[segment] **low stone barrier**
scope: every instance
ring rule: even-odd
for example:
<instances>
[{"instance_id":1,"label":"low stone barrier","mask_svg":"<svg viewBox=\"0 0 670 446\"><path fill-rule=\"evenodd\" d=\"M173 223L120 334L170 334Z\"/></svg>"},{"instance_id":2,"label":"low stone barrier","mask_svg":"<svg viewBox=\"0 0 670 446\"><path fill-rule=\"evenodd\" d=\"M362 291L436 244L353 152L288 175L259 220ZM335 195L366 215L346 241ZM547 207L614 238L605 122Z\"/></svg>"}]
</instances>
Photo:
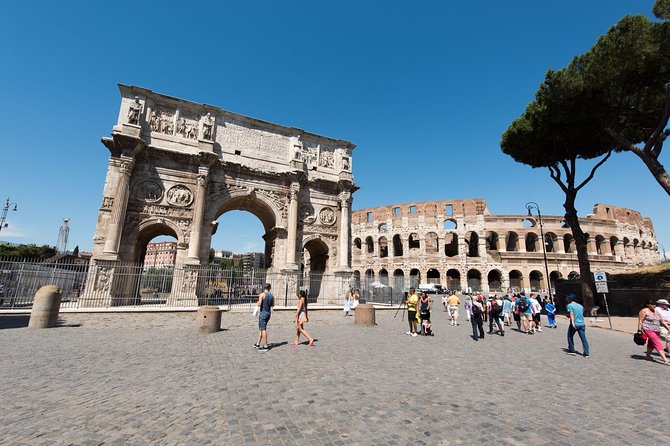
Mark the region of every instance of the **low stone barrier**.
<instances>
[{"instance_id":1,"label":"low stone barrier","mask_svg":"<svg viewBox=\"0 0 670 446\"><path fill-rule=\"evenodd\" d=\"M56 285L47 285L40 288L37 292L35 296L28 326L28 328L50 328L56 326L59 314L60 306L62 298L61 288Z\"/></svg>"},{"instance_id":2,"label":"low stone barrier","mask_svg":"<svg viewBox=\"0 0 670 446\"><path fill-rule=\"evenodd\" d=\"M375 307L371 304L358 304L355 309L355 325L359 325L372 326L376 325L375 314Z\"/></svg>"},{"instance_id":3,"label":"low stone barrier","mask_svg":"<svg viewBox=\"0 0 670 446\"><path fill-rule=\"evenodd\" d=\"M220 331L221 325L222 311L216 306L203 306L197 309L196 320L197 331L200 333L212 333Z\"/></svg>"}]
</instances>

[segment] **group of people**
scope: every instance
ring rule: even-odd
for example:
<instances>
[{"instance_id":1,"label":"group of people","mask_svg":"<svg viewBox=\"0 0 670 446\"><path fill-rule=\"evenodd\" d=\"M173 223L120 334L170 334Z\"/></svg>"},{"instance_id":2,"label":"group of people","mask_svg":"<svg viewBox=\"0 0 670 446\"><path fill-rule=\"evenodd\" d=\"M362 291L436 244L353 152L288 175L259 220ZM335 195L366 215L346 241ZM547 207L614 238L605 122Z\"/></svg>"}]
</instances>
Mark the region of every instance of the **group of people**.
<instances>
[{"instance_id":1,"label":"group of people","mask_svg":"<svg viewBox=\"0 0 670 446\"><path fill-rule=\"evenodd\" d=\"M267 325L270 319L275 302L274 297L271 292L271 285L267 282L264 287L264 291L259 295L256 306L259 311L259 333L257 341L253 346L261 352L267 352L269 348L268 346ZM301 335L307 339L309 348L315 346L314 340L304 328L304 324L309 321L308 314L308 306L306 292L302 289L299 293L296 308L296 312L293 321L296 328L296 336L291 345L296 346L299 344Z\"/></svg>"},{"instance_id":2,"label":"group of people","mask_svg":"<svg viewBox=\"0 0 670 446\"><path fill-rule=\"evenodd\" d=\"M406 334L415 337L421 335L432 336L432 325L430 320L431 300L424 291L417 295L415 288L410 288L405 301L408 311L408 316L409 330Z\"/></svg>"},{"instance_id":3,"label":"group of people","mask_svg":"<svg viewBox=\"0 0 670 446\"><path fill-rule=\"evenodd\" d=\"M360 294L358 290L354 290L352 294L349 290L345 292L344 301L344 306L343 310L345 318L349 313L357 307L359 303L360 298Z\"/></svg>"},{"instance_id":4,"label":"group of people","mask_svg":"<svg viewBox=\"0 0 670 446\"><path fill-rule=\"evenodd\" d=\"M670 352L670 303L665 299L659 299L658 301L648 300L638 314L638 332L643 333L646 338L647 343L646 356L647 360L654 361L651 353L655 348L665 365L670 365L670 361L667 357ZM665 341L665 347L662 345Z\"/></svg>"}]
</instances>

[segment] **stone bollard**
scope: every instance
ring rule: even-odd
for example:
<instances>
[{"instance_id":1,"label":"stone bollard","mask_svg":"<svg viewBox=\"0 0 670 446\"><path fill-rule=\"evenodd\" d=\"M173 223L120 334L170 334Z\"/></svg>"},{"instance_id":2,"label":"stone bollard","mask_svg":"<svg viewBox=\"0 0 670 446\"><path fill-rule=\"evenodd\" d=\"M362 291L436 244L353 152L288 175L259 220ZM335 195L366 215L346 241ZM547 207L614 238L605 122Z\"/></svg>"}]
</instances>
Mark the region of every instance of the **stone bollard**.
<instances>
[{"instance_id":1,"label":"stone bollard","mask_svg":"<svg viewBox=\"0 0 670 446\"><path fill-rule=\"evenodd\" d=\"M363 325L372 326L376 325L375 316L375 307L371 304L359 304L355 309L355 325Z\"/></svg>"},{"instance_id":2,"label":"stone bollard","mask_svg":"<svg viewBox=\"0 0 670 446\"><path fill-rule=\"evenodd\" d=\"M196 317L197 331L200 333L214 333L220 331L222 310L221 310L216 306L203 306L198 308Z\"/></svg>"},{"instance_id":3,"label":"stone bollard","mask_svg":"<svg viewBox=\"0 0 670 446\"><path fill-rule=\"evenodd\" d=\"M35 296L29 321L28 328L50 328L56 326L58 318L62 295L60 287L56 285L46 285L39 289Z\"/></svg>"}]
</instances>

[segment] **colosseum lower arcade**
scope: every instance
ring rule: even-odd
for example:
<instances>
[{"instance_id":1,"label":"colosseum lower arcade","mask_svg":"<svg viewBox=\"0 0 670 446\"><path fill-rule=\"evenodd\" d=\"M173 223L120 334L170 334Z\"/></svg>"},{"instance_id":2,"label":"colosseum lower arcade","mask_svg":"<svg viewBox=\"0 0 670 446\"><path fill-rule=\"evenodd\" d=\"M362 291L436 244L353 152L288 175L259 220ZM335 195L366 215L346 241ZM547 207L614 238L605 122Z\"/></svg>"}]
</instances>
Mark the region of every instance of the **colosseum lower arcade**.
<instances>
[{"instance_id":1,"label":"colosseum lower arcade","mask_svg":"<svg viewBox=\"0 0 670 446\"><path fill-rule=\"evenodd\" d=\"M438 283L450 289L489 292L513 290L539 291L551 288L557 279L575 277L579 271L574 239L562 216L542 216L542 228L536 215L491 215L484 199L466 199L461 200L408 203L357 210L352 215L352 267L354 271L353 284L365 293L374 288L395 300L409 287L424 283ZM596 204L592 213L579 221L587 237L591 269L614 273L658 262L659 254L652 222L637 211L604 204ZM547 259L546 269L544 262L543 241ZM548 269L550 282L546 282Z\"/></svg>"}]
</instances>

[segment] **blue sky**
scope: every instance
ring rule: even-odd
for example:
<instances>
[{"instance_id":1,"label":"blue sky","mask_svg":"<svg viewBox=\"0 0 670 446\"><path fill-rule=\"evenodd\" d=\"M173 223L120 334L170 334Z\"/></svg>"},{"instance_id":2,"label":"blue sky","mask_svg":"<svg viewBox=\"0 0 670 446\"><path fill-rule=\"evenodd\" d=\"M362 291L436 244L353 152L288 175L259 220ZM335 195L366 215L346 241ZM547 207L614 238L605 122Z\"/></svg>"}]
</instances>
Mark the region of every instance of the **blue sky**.
<instances>
[{"instance_id":1,"label":"blue sky","mask_svg":"<svg viewBox=\"0 0 670 446\"><path fill-rule=\"evenodd\" d=\"M546 172L518 164L499 150L501 132L526 108L548 68L559 68L587 49L622 16L629 13L650 14L653 0L472 1L466 2L418 1L264 1L249 2L9 2L0 16L0 101L0 197L19 203L19 212L9 212L8 227L0 231L0 240L55 245L63 217L71 218L69 248L79 245L83 251L91 248L109 153L99 141L111 132L121 103L116 83L139 85L155 91L356 143L353 160L355 180L362 189L354 195L354 209L397 203L440 199L485 198L492 214L525 213L524 203L536 200L545 215L562 215L563 195ZM659 241L670 248L670 200L635 156L625 154L613 156L579 195L577 209L585 217L597 202L632 208L653 219ZM262 250L262 224L252 215L236 211L222 216L214 248L237 251Z\"/></svg>"}]
</instances>

